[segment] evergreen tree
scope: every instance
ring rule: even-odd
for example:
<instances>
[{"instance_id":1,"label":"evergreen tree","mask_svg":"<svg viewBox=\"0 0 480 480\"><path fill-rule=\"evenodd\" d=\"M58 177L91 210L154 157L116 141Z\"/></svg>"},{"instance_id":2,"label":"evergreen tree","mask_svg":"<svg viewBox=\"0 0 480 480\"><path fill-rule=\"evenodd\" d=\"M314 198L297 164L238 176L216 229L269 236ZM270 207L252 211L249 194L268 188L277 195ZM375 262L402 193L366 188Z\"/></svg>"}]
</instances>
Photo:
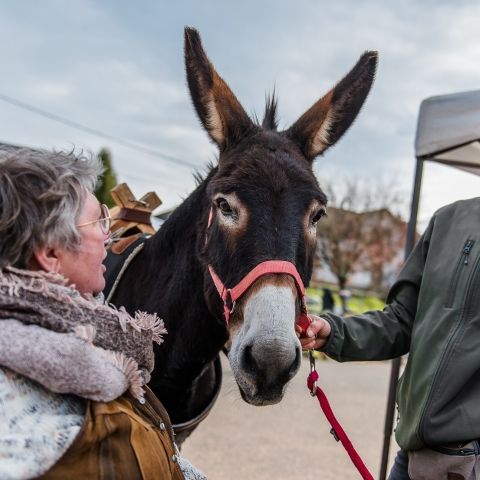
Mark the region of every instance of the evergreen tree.
<instances>
[{"instance_id":1,"label":"evergreen tree","mask_svg":"<svg viewBox=\"0 0 480 480\"><path fill-rule=\"evenodd\" d=\"M115 205L110 193L111 189L117 185L117 181L116 174L112 166L111 153L106 148L102 148L98 155L104 167L104 171L102 176L99 181L98 185L95 191L95 195L100 203L104 203L110 208Z\"/></svg>"}]
</instances>

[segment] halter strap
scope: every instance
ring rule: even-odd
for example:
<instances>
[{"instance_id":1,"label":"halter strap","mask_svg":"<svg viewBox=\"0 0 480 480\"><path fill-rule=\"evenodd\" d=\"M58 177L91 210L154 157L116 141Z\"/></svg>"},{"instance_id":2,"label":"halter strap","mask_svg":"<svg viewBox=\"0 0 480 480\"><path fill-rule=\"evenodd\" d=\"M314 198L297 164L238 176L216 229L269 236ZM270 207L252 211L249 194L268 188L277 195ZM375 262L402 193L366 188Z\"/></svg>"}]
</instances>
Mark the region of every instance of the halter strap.
<instances>
[{"instance_id":1,"label":"halter strap","mask_svg":"<svg viewBox=\"0 0 480 480\"><path fill-rule=\"evenodd\" d=\"M231 288L227 288L222 281L211 265L208 266L210 274L217 290L224 304L224 309L225 319L227 323L235 308L237 300L241 298L256 280L261 277L268 274L285 274L289 275L294 279L296 287L301 299L302 314L306 314L305 293L305 288L302 280L295 265L289 261L275 260L269 260L260 263L256 266L241 279L238 284Z\"/></svg>"}]
</instances>

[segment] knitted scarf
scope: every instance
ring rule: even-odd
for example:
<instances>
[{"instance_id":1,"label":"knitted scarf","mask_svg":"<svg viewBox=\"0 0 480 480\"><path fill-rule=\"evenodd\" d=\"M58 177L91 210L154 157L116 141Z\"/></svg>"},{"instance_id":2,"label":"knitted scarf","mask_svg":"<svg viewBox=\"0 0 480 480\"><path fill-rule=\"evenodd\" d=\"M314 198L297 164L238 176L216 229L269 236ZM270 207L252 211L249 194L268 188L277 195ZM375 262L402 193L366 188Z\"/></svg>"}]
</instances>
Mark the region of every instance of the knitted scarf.
<instances>
[{"instance_id":1,"label":"knitted scarf","mask_svg":"<svg viewBox=\"0 0 480 480\"><path fill-rule=\"evenodd\" d=\"M153 342L162 343L161 335L166 332L162 321L155 315L138 312L132 317L122 308L118 310L98 303L93 297L83 298L75 288L66 284L66 280L61 275L29 271L7 267L0 271L0 364L40 383L49 390L60 393L71 393L82 397L99 401L108 401L116 398L128 389L133 396L142 402L143 396L143 387L149 380L154 363Z\"/></svg>"}]
</instances>

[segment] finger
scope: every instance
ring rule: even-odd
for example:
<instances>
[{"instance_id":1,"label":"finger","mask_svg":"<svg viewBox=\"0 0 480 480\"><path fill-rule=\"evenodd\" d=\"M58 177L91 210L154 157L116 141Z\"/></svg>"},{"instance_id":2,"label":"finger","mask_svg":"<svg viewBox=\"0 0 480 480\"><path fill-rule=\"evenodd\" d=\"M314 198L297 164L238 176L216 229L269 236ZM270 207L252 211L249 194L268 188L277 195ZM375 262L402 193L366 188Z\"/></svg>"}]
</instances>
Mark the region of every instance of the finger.
<instances>
[{"instance_id":1,"label":"finger","mask_svg":"<svg viewBox=\"0 0 480 480\"><path fill-rule=\"evenodd\" d=\"M311 338L316 336L316 335L321 327L320 323L316 320L313 320L306 332L306 335Z\"/></svg>"},{"instance_id":2,"label":"finger","mask_svg":"<svg viewBox=\"0 0 480 480\"><path fill-rule=\"evenodd\" d=\"M307 329L306 334L309 337L314 337L317 333L321 326L320 323L322 320L321 318L316 316L316 315L309 314L308 316L311 321L310 325Z\"/></svg>"},{"instance_id":3,"label":"finger","mask_svg":"<svg viewBox=\"0 0 480 480\"><path fill-rule=\"evenodd\" d=\"M307 341L301 341L301 345L303 350L311 350L315 348L316 348L315 341L315 339L303 339Z\"/></svg>"},{"instance_id":4,"label":"finger","mask_svg":"<svg viewBox=\"0 0 480 480\"><path fill-rule=\"evenodd\" d=\"M322 321L320 327L317 332L317 337L324 339L325 339L330 335L331 331L331 325L326 320L322 319L321 319Z\"/></svg>"},{"instance_id":5,"label":"finger","mask_svg":"<svg viewBox=\"0 0 480 480\"><path fill-rule=\"evenodd\" d=\"M300 338L300 342L302 346L308 345L315 342L316 339L313 337L314 338L302 337Z\"/></svg>"},{"instance_id":6,"label":"finger","mask_svg":"<svg viewBox=\"0 0 480 480\"><path fill-rule=\"evenodd\" d=\"M327 321L320 317L315 317L310 326L310 332L307 331L307 336L310 337L315 336L319 338L324 338L328 337L331 331L330 325Z\"/></svg>"}]
</instances>

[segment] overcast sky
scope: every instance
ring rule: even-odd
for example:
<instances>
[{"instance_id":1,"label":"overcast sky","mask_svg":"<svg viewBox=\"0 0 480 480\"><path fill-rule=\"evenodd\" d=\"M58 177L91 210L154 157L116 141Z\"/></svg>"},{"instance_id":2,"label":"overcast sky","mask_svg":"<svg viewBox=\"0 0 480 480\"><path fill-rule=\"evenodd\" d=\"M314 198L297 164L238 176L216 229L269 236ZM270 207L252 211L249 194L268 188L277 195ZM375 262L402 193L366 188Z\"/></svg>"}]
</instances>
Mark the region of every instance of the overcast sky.
<instances>
[{"instance_id":1,"label":"overcast sky","mask_svg":"<svg viewBox=\"0 0 480 480\"><path fill-rule=\"evenodd\" d=\"M242 103L247 112L262 115L265 95L275 88L279 98L280 128L288 127L351 68L364 50L379 50L380 60L375 84L357 120L340 142L314 163L319 180L339 181L354 175L373 182L395 180L407 199L402 211L406 216L413 180L415 130L420 101L428 96L480 89L480 1L407 0L398 2L342 0L331 2L317 0L273 1L250 0L234 1L82 1L39 0L0 1L0 45L2 72L0 79L0 142L57 149L74 147L97 152L103 147L110 148L119 180L127 182L137 196L154 189L163 200L163 210L179 203L194 187L193 172L216 158L216 149L208 140L193 110L186 85L183 61L183 27L190 24L199 30L210 59ZM453 200L479 195L480 178L445 166L426 164L420 210L421 227L436 209ZM87 127L152 150L154 155L124 146L115 141L65 125L4 101L5 96Z\"/></svg>"}]
</instances>

